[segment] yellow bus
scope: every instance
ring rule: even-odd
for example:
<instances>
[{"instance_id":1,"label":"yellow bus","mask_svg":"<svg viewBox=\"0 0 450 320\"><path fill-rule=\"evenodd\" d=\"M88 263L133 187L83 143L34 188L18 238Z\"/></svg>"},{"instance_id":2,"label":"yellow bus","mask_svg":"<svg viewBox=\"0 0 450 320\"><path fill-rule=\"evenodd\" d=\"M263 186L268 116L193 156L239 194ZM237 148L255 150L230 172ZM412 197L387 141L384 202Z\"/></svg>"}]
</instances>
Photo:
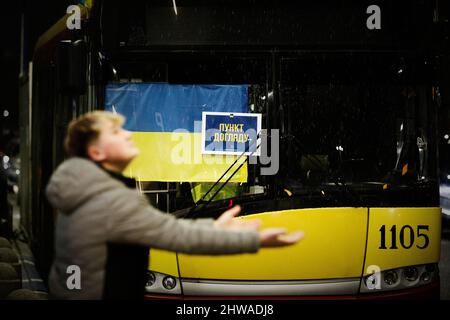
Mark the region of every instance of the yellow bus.
<instances>
[{"instance_id":1,"label":"yellow bus","mask_svg":"<svg viewBox=\"0 0 450 320\"><path fill-rule=\"evenodd\" d=\"M277 2L265 1L122 1L90 1L64 17L40 38L35 50L30 80L31 102L23 117L23 126L28 128L29 148L23 150L22 191L23 224L28 231L41 271L44 276L51 260L53 216L41 193L52 171L63 160L62 141L66 124L75 116L96 108L122 113L128 118L124 128L131 130L142 153L128 168L127 173L139 181L139 188L159 209L184 218L213 218L235 203L242 206L241 219L260 218L264 227L282 227L306 232L304 240L294 246L278 249L261 249L259 253L219 257L186 255L150 249L146 299L243 298L330 299L439 298L439 263L441 234L441 211L439 204L437 121L439 102L439 84L433 71L439 64L430 34L433 30L432 13L436 8L421 1L409 1L406 12L403 2L380 1L376 8L362 1ZM267 137L267 146L261 145L263 157L202 154L202 112L259 114ZM67 29L78 12L81 20L79 28Z\"/></svg>"}]
</instances>

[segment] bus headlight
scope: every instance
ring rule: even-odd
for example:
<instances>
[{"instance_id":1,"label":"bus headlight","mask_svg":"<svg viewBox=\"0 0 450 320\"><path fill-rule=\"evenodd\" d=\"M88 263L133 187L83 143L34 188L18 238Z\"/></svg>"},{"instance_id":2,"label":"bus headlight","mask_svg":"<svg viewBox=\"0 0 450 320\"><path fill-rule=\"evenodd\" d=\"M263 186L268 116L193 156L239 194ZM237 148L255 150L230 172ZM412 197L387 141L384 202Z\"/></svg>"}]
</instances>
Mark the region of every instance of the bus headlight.
<instances>
[{"instance_id":1,"label":"bus headlight","mask_svg":"<svg viewBox=\"0 0 450 320\"><path fill-rule=\"evenodd\" d=\"M173 290L171 289L175 288L177 282L176 281L173 277L169 276L168 276L163 279L163 286L168 290Z\"/></svg>"},{"instance_id":2,"label":"bus headlight","mask_svg":"<svg viewBox=\"0 0 450 320\"><path fill-rule=\"evenodd\" d=\"M147 271L147 278L146 287L150 287L154 285L156 281L156 277L154 273L150 271Z\"/></svg>"},{"instance_id":3,"label":"bus headlight","mask_svg":"<svg viewBox=\"0 0 450 320\"><path fill-rule=\"evenodd\" d=\"M412 282L416 281L418 277L418 272L417 268L413 267L407 267L403 269L403 276L407 281Z\"/></svg>"},{"instance_id":4,"label":"bus headlight","mask_svg":"<svg viewBox=\"0 0 450 320\"><path fill-rule=\"evenodd\" d=\"M153 271L147 271L147 281L145 289L147 293L159 293L168 294L181 295L181 283L178 278L170 275L157 272Z\"/></svg>"},{"instance_id":5,"label":"bus headlight","mask_svg":"<svg viewBox=\"0 0 450 320\"><path fill-rule=\"evenodd\" d=\"M388 286L392 286L394 285L398 282L398 278L399 278L397 273L395 270L392 270L385 272L383 277L384 279L385 284L390 285Z\"/></svg>"},{"instance_id":6,"label":"bus headlight","mask_svg":"<svg viewBox=\"0 0 450 320\"><path fill-rule=\"evenodd\" d=\"M439 277L439 270L437 264L428 264L426 265L406 266L406 267L382 271L378 273L371 274L364 277L363 281L361 281L360 290L361 293L373 293L377 291L390 291L416 287L428 284Z\"/></svg>"},{"instance_id":7,"label":"bus headlight","mask_svg":"<svg viewBox=\"0 0 450 320\"><path fill-rule=\"evenodd\" d=\"M372 288L378 285L378 277L374 274L371 275L365 278L366 285L368 288Z\"/></svg>"},{"instance_id":8,"label":"bus headlight","mask_svg":"<svg viewBox=\"0 0 450 320\"><path fill-rule=\"evenodd\" d=\"M431 274L428 272L424 272L421 276L421 281L425 282L429 282L431 279Z\"/></svg>"}]
</instances>

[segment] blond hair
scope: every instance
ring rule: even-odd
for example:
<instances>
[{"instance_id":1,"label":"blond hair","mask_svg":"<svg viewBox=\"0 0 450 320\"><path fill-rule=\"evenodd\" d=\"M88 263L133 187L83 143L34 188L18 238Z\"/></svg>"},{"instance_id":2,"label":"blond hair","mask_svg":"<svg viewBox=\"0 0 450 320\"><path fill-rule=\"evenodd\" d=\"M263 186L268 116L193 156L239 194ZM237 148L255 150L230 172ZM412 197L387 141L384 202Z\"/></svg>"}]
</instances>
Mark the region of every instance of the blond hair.
<instances>
[{"instance_id":1,"label":"blond hair","mask_svg":"<svg viewBox=\"0 0 450 320\"><path fill-rule=\"evenodd\" d=\"M109 122L121 126L125 120L123 116L111 112L103 111L94 111L82 115L69 123L64 145L65 150L68 156L73 157L81 157L88 158L87 149L90 144L98 138L101 130L102 124Z\"/></svg>"}]
</instances>

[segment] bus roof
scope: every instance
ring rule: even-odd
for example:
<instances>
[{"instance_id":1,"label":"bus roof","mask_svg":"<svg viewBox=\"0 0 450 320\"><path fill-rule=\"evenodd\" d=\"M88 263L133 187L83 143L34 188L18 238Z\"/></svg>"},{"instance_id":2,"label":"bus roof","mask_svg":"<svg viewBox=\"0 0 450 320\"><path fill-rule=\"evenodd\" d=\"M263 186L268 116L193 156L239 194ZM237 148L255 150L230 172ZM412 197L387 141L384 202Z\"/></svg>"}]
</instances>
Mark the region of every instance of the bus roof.
<instances>
[{"instance_id":1,"label":"bus roof","mask_svg":"<svg viewBox=\"0 0 450 320\"><path fill-rule=\"evenodd\" d=\"M73 14L66 14L44 33L39 38L35 46L33 60L46 57L52 50L56 43L60 41L71 37L70 30L66 27L67 19ZM81 21L86 20L89 16L90 6L77 5L80 9Z\"/></svg>"}]
</instances>

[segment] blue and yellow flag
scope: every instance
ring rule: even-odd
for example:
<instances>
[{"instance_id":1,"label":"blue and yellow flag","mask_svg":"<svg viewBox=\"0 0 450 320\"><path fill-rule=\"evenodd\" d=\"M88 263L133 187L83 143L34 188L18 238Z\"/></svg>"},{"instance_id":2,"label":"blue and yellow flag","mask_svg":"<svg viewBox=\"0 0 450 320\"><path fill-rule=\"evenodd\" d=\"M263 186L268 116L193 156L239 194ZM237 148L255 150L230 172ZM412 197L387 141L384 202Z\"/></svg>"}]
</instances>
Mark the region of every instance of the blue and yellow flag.
<instances>
[{"instance_id":1,"label":"blue and yellow flag","mask_svg":"<svg viewBox=\"0 0 450 320\"><path fill-rule=\"evenodd\" d=\"M133 84L109 84L106 89L106 98L105 109L121 114L127 118L123 128L132 131L135 144L140 150L140 155L134 159L127 169L126 174L142 181L187 182L216 182L235 160L237 156L209 155L201 155L201 128L202 112L206 111L223 112L247 112L248 104L247 85L175 85L160 83L135 83ZM245 165L232 177L231 182L247 182L247 165ZM221 181L225 181L234 170L230 171ZM236 167L246 159L242 157Z\"/></svg>"}]
</instances>

